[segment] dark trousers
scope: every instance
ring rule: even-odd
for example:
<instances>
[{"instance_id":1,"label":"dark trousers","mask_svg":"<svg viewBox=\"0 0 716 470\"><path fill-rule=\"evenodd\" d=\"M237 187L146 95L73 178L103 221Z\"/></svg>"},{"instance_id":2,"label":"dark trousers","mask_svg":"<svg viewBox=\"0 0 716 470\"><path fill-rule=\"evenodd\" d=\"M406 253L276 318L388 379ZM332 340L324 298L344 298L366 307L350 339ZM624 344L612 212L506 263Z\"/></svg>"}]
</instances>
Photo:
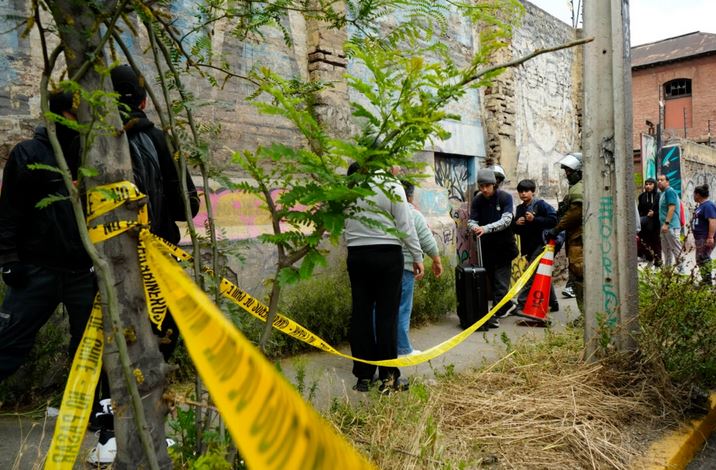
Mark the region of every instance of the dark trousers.
<instances>
[{"instance_id":1,"label":"dark trousers","mask_svg":"<svg viewBox=\"0 0 716 470\"><path fill-rule=\"evenodd\" d=\"M61 302L65 307L69 318L70 332L69 353L72 358L80 342L91 311L94 298L97 291L97 285L94 273L89 270L78 272L61 271L44 267L34 266L30 270L28 284L22 288L8 288L0 310L0 381L4 380L21 366L33 346L37 333L55 311Z\"/></svg>"},{"instance_id":2,"label":"dark trousers","mask_svg":"<svg viewBox=\"0 0 716 470\"><path fill-rule=\"evenodd\" d=\"M493 306L497 304L506 295L509 289L511 281L512 265L512 260L485 260L484 266L488 280L488 284L491 291L493 302ZM501 311L509 310L514 304L509 300L501 309Z\"/></svg>"},{"instance_id":3,"label":"dark trousers","mask_svg":"<svg viewBox=\"0 0 716 470\"><path fill-rule=\"evenodd\" d=\"M351 285L352 299L352 313L350 327L350 340L352 356L372 360L393 359L397 357L397 317L399 309L403 268L403 257L401 247L397 245L370 245L348 248L347 266ZM354 361L353 374L359 379L371 379L375 372L376 366ZM381 380L400 376L399 368L392 367L379 367L379 376ZM375 324L373 320L373 310L375 306Z\"/></svg>"}]
</instances>

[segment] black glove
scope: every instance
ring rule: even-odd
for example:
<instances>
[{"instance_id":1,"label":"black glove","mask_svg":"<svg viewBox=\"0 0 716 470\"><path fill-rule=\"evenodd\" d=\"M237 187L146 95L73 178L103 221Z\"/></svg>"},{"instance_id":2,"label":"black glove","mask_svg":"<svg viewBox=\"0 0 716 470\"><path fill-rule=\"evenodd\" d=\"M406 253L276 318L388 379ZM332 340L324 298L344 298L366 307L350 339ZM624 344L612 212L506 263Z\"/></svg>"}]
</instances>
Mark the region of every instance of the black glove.
<instances>
[{"instance_id":1,"label":"black glove","mask_svg":"<svg viewBox=\"0 0 716 470\"><path fill-rule=\"evenodd\" d=\"M553 229L544 230L542 234L542 237L545 244L551 240L556 240L560 232L555 229L555 228L551 228Z\"/></svg>"},{"instance_id":2,"label":"black glove","mask_svg":"<svg viewBox=\"0 0 716 470\"><path fill-rule=\"evenodd\" d=\"M10 287L15 288L21 288L27 286L29 279L30 265L19 262L12 262L2 266L2 277L5 284Z\"/></svg>"}]
</instances>

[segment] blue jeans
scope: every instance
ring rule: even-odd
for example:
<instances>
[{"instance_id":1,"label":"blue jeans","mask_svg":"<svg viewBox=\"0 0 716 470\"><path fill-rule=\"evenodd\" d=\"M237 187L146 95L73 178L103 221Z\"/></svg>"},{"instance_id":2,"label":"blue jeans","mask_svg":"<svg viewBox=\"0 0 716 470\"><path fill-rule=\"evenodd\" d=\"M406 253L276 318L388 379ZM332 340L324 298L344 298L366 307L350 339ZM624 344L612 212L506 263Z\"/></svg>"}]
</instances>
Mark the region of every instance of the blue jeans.
<instances>
[{"instance_id":1,"label":"blue jeans","mask_svg":"<svg viewBox=\"0 0 716 470\"><path fill-rule=\"evenodd\" d=\"M400 355L410 354L413 350L408 334L410 325L410 321L413 304L414 282L414 272L405 269L402 276L401 297L398 313L397 344L397 354Z\"/></svg>"}]
</instances>

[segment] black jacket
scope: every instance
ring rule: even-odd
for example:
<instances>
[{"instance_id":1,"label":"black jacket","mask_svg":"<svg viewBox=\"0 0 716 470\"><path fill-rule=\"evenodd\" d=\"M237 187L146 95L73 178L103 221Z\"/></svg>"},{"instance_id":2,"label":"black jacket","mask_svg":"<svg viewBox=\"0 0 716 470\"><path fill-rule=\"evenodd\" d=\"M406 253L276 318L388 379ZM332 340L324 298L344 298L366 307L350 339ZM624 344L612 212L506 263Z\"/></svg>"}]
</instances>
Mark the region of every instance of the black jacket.
<instances>
[{"instance_id":1,"label":"black jacket","mask_svg":"<svg viewBox=\"0 0 716 470\"><path fill-rule=\"evenodd\" d=\"M494 195L488 199L479 193L472 199L470 213L470 222L474 222L483 227L496 223L499 227L485 232L481 237L481 242L483 262L488 265L510 262L518 255L514 236L511 225L513 209L513 199L509 194L497 188Z\"/></svg>"},{"instance_id":2,"label":"black jacket","mask_svg":"<svg viewBox=\"0 0 716 470\"><path fill-rule=\"evenodd\" d=\"M534 197L528 206L523 203L517 206L515 216L512 223L512 227L515 233L520 236L520 244L521 254L528 257L538 249L544 247L543 234L544 230L550 229L556 226L558 222L556 210L549 204L545 201ZM530 212L534 214L534 218L532 222L528 222L522 225L516 224L516 220L525 216L526 212Z\"/></svg>"},{"instance_id":3,"label":"black jacket","mask_svg":"<svg viewBox=\"0 0 716 470\"><path fill-rule=\"evenodd\" d=\"M27 165L40 164L56 167L57 163L45 127L37 127L33 139L21 142L13 148L4 169L2 188L0 192L0 266L16 261L67 270L82 270L91 268L91 262L82 245L70 202L66 200L54 202L43 208L36 207L38 202L50 195L68 196L61 174L43 169L30 169ZM75 178L78 165L77 156L67 151L68 164Z\"/></svg>"},{"instance_id":4,"label":"black jacket","mask_svg":"<svg viewBox=\"0 0 716 470\"><path fill-rule=\"evenodd\" d=\"M640 216L641 232L658 232L660 227L659 222L659 202L661 194L655 190L650 192L645 191L638 196L638 212ZM653 211L654 213L652 217L648 217L648 211Z\"/></svg>"},{"instance_id":5,"label":"black jacket","mask_svg":"<svg viewBox=\"0 0 716 470\"><path fill-rule=\"evenodd\" d=\"M140 132L146 133L150 138L156 149L161 173L161 181L154 181L153 186L161 185L161 207L155 211L159 214L159 220L150 220L151 232L163 238L172 243L177 244L180 239L180 232L176 222L186 220L181 194L181 187L176 167L166 142L164 133L151 122L143 111L136 110L129 115L125 127L128 137ZM196 189L187 170L187 186L189 194L191 213L193 217L197 214L199 207L199 201ZM140 191L145 192L145 188L138 184Z\"/></svg>"}]
</instances>

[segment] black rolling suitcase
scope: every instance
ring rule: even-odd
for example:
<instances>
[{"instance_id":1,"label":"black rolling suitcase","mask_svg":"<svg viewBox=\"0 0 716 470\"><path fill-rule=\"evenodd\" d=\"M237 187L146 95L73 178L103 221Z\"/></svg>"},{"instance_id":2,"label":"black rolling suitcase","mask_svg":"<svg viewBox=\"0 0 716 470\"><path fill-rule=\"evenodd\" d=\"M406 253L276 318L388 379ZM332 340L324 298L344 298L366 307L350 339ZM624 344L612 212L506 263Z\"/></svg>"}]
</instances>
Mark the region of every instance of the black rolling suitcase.
<instances>
[{"instance_id":1,"label":"black rolling suitcase","mask_svg":"<svg viewBox=\"0 0 716 470\"><path fill-rule=\"evenodd\" d=\"M457 312L460 322L460 326L465 329L472 325L486 315L488 311L487 286L487 278L485 269L482 266L482 258L481 247L479 238L478 237L476 246L478 266L462 266L458 265L455 269L455 273L457 304Z\"/></svg>"}]
</instances>

